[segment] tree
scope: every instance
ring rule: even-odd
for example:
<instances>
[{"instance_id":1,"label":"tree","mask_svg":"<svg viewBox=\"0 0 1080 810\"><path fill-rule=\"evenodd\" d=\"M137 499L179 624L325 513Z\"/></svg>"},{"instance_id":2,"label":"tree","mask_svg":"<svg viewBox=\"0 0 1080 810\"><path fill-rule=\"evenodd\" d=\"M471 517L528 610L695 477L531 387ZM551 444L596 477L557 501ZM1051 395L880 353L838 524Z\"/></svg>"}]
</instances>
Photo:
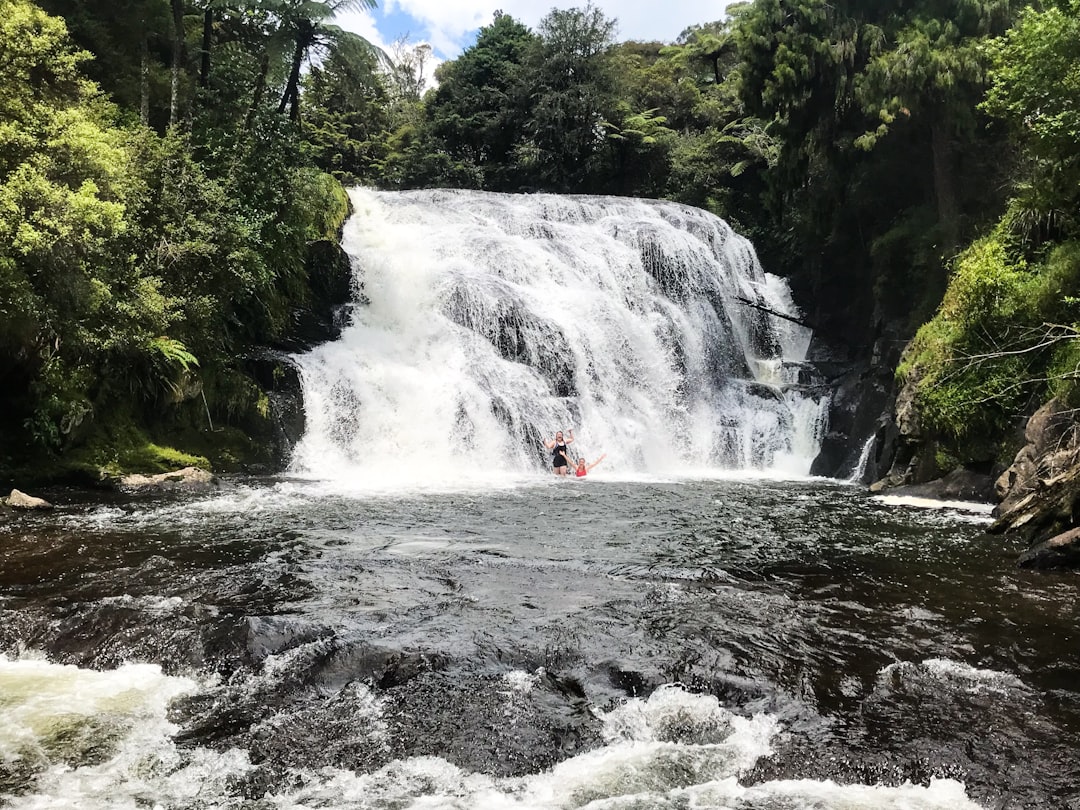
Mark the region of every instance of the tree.
<instances>
[{"instance_id":1,"label":"tree","mask_svg":"<svg viewBox=\"0 0 1080 810\"><path fill-rule=\"evenodd\" d=\"M283 114L287 109L291 120L298 121L300 114L300 83L302 64L312 51L336 52L346 58L359 58L372 52L373 46L362 38L327 22L342 11L375 8L375 0L264 0L264 6L271 11L280 19L283 31L289 36L294 46L285 85L278 107L278 113Z\"/></svg>"},{"instance_id":2,"label":"tree","mask_svg":"<svg viewBox=\"0 0 1080 810\"><path fill-rule=\"evenodd\" d=\"M71 49L63 22L42 12L26 0L0 0L0 120L0 235L0 378L6 380L0 406L10 416L24 417L30 436L47 447L55 447L95 409L96 393L103 385L101 370L108 357L145 355L170 322L170 306L160 292L160 280L140 273L122 244L130 225L126 203L142 194L138 177L129 170L132 159L126 133L111 124L115 111L79 71L88 54Z\"/></svg>"},{"instance_id":3,"label":"tree","mask_svg":"<svg viewBox=\"0 0 1080 810\"><path fill-rule=\"evenodd\" d=\"M531 139L528 163L544 187L556 191L589 191L593 161L604 145L605 137L602 126L614 104L615 82L609 57L617 23L591 4L582 9L552 10L541 22L539 28L540 41L529 56L528 69L532 78L532 107L528 128Z\"/></svg>"},{"instance_id":4,"label":"tree","mask_svg":"<svg viewBox=\"0 0 1080 810\"><path fill-rule=\"evenodd\" d=\"M88 78L95 82L123 108L140 111L143 122L164 128L168 122L171 81L170 58L174 41L171 7L162 0L42 0L39 4L47 13L63 17L73 41L92 55L81 67Z\"/></svg>"},{"instance_id":5,"label":"tree","mask_svg":"<svg viewBox=\"0 0 1080 810\"><path fill-rule=\"evenodd\" d=\"M365 65L343 59L333 52L321 64L313 66L304 82L308 112L302 125L304 137L313 150L312 156L319 167L345 184L374 183L379 180L377 167L385 157L389 125L388 96L378 64L373 55Z\"/></svg>"},{"instance_id":6,"label":"tree","mask_svg":"<svg viewBox=\"0 0 1080 810\"><path fill-rule=\"evenodd\" d=\"M481 28L475 44L467 49L455 60L440 65L436 73L438 84L426 106L426 116L433 136L440 141L451 159L473 165L483 174L483 187L498 190L517 190L525 181L517 170L515 153L525 141L530 102L525 61L539 40L528 28L507 14L497 13L490 25Z\"/></svg>"},{"instance_id":7,"label":"tree","mask_svg":"<svg viewBox=\"0 0 1080 810\"><path fill-rule=\"evenodd\" d=\"M1016 179L1008 218L1011 226L1022 238L1036 244L1050 238L1075 236L1080 230L1080 217L1077 213L1080 184L1080 156L1075 149L1080 137L1080 1L1066 0L1057 6L1039 10L1030 7L1022 12L1015 26L988 48L992 64L991 86L982 108L1007 122L1022 150L1021 173Z\"/></svg>"},{"instance_id":8,"label":"tree","mask_svg":"<svg viewBox=\"0 0 1080 810\"><path fill-rule=\"evenodd\" d=\"M888 133L897 117L928 129L935 196L943 238L942 255L951 256L959 243L961 209L953 155L956 145L972 139L976 126L976 105L985 93L987 64L982 46L987 37L1003 30L1010 18L1009 0L924 0L906 13L894 15L885 31L891 46L879 49L856 80L856 92L867 112L879 118L879 127L855 140L860 147L868 149Z\"/></svg>"}]
</instances>

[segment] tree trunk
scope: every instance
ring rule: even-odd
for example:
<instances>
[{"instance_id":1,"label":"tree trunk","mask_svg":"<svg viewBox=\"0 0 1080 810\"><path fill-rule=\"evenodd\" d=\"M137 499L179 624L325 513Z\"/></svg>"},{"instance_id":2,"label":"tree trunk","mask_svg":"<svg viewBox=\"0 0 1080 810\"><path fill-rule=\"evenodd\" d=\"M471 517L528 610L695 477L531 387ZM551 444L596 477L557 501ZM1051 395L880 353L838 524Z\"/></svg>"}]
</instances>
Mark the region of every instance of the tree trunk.
<instances>
[{"instance_id":1,"label":"tree trunk","mask_svg":"<svg viewBox=\"0 0 1080 810\"><path fill-rule=\"evenodd\" d=\"M211 64L211 50L213 33L214 15L212 7L208 4L204 10L199 86L204 89L208 87Z\"/></svg>"},{"instance_id":2,"label":"tree trunk","mask_svg":"<svg viewBox=\"0 0 1080 810\"><path fill-rule=\"evenodd\" d=\"M264 51L260 61L260 69L256 81L251 105L247 113L244 124L244 133L250 131L254 122L254 118L262 101L265 92L270 63L270 57L268 52Z\"/></svg>"},{"instance_id":3,"label":"tree trunk","mask_svg":"<svg viewBox=\"0 0 1080 810\"><path fill-rule=\"evenodd\" d=\"M278 107L278 114L284 113L287 108L290 112L290 119L296 122L299 118L299 83L303 59L309 49L316 39L316 27L307 19L297 22L296 43L289 77L286 88Z\"/></svg>"},{"instance_id":4,"label":"tree trunk","mask_svg":"<svg viewBox=\"0 0 1080 810\"><path fill-rule=\"evenodd\" d=\"M170 108L169 125L173 126L177 121L179 116L179 100L180 82L184 64L185 41L183 20L184 16L184 0L171 0L171 5L173 21L173 35Z\"/></svg>"},{"instance_id":5,"label":"tree trunk","mask_svg":"<svg viewBox=\"0 0 1080 810\"><path fill-rule=\"evenodd\" d=\"M150 68L149 61L149 50L148 37L144 30L141 43L140 88L140 120L144 126L149 126L149 108L150 104L149 83Z\"/></svg>"},{"instance_id":6,"label":"tree trunk","mask_svg":"<svg viewBox=\"0 0 1080 810\"><path fill-rule=\"evenodd\" d=\"M298 97L298 89L300 74L305 47L302 39L302 35L298 32L291 69L285 90L278 107L278 113L283 114L291 105L295 108L295 97ZM290 118L293 113L290 109Z\"/></svg>"},{"instance_id":7,"label":"tree trunk","mask_svg":"<svg viewBox=\"0 0 1080 810\"><path fill-rule=\"evenodd\" d=\"M959 243L959 206L952 161L952 144L943 120L939 119L932 124L931 132L935 194L937 202L939 221L944 239L943 254L951 257L956 250Z\"/></svg>"}]
</instances>

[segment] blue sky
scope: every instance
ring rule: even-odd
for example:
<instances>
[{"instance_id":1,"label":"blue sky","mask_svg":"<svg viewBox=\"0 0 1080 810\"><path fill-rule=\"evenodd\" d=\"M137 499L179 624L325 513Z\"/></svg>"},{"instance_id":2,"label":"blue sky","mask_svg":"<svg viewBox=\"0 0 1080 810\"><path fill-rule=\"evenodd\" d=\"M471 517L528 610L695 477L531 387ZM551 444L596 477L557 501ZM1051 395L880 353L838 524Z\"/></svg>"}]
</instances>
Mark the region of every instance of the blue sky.
<instances>
[{"instance_id":1,"label":"blue sky","mask_svg":"<svg viewBox=\"0 0 1080 810\"><path fill-rule=\"evenodd\" d=\"M415 44L426 42L432 46L436 62L454 58L474 41L479 27L490 23L496 10L501 10L533 28L553 8L584 7L585 1L542 0L538 3L527 0L380 0L378 8L371 12L357 12L340 15L335 22L385 48L404 35ZM652 40L673 41L688 25L722 19L728 0L594 0L594 5L619 22L617 36L619 40Z\"/></svg>"}]
</instances>

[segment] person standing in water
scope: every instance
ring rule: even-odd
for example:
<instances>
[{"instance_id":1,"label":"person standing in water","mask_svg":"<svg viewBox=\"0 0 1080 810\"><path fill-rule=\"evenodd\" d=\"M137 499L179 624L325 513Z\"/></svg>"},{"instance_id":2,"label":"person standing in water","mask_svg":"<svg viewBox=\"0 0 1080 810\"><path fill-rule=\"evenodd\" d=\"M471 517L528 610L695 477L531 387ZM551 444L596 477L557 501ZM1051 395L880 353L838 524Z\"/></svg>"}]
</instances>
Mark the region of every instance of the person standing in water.
<instances>
[{"instance_id":1,"label":"person standing in water","mask_svg":"<svg viewBox=\"0 0 1080 810\"><path fill-rule=\"evenodd\" d=\"M606 457L606 453L601 456L591 463L587 463L584 457L578 457L576 465L572 464L570 458L564 452L563 456L569 465L574 466L574 475L577 477L584 477Z\"/></svg>"},{"instance_id":2,"label":"person standing in water","mask_svg":"<svg viewBox=\"0 0 1080 810\"><path fill-rule=\"evenodd\" d=\"M574 441L572 428L568 433L569 438L564 441L564 435L562 431L557 431L554 440L544 440L544 444L547 449L552 451L552 456L553 472L557 475L566 475L568 471L569 460L567 455L568 445Z\"/></svg>"}]
</instances>

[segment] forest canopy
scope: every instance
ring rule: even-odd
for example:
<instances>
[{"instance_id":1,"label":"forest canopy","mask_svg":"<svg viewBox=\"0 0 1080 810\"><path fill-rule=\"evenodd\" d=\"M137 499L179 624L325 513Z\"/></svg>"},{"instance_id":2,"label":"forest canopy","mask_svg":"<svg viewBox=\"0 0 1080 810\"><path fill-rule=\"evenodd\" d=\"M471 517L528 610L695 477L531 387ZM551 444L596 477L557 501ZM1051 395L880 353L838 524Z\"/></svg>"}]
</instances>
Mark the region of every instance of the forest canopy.
<instances>
[{"instance_id":1,"label":"forest canopy","mask_svg":"<svg viewBox=\"0 0 1080 810\"><path fill-rule=\"evenodd\" d=\"M362 184L391 189L447 186L501 191L618 194L670 199L712 210L753 240L767 268L788 278L821 339L891 364L923 323L901 367L902 378L922 380L919 405L958 458L992 454L1015 417L1052 392L1071 396L1076 342L1064 338L1002 365L964 362L1037 340L1044 323L1075 330L1080 121L1080 0L1032 4L1009 0L752 0L730 6L727 17L690 26L673 42L619 42L616 21L594 6L551 10L534 29L499 11L461 54L426 77L430 49L404 42L387 55L335 24L335 14L373 6L364 0L0 0L0 382L0 416L11 426L0 450L8 466L29 457L82 455L88 465L126 464L118 447L174 445L197 449L192 436L216 424L250 437L267 428L268 396L251 360L268 347L290 347L300 311L311 307L342 260L328 252L349 210L343 186Z\"/></svg>"}]
</instances>

